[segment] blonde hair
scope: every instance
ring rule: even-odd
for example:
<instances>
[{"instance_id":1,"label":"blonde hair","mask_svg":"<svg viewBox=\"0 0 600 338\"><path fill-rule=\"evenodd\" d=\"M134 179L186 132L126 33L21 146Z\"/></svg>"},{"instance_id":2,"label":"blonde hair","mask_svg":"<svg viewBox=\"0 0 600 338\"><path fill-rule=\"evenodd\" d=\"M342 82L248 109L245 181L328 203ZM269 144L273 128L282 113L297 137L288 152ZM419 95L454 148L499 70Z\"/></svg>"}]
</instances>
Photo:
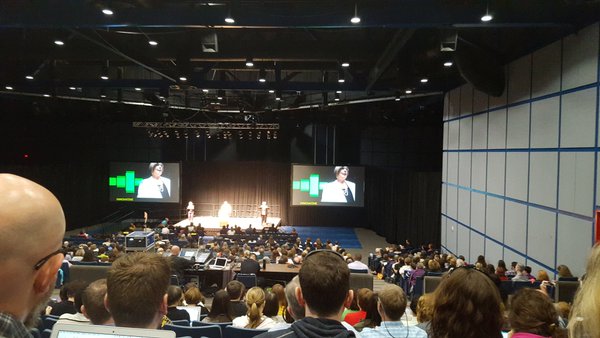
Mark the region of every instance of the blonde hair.
<instances>
[{"instance_id":1,"label":"blonde hair","mask_svg":"<svg viewBox=\"0 0 600 338\"><path fill-rule=\"evenodd\" d=\"M263 309L265 305L265 293L263 289L259 287L251 287L246 294L246 302L248 309L247 313L248 319L248 324L244 327L253 329L259 326L262 321Z\"/></svg>"},{"instance_id":2,"label":"blonde hair","mask_svg":"<svg viewBox=\"0 0 600 338\"><path fill-rule=\"evenodd\" d=\"M600 288L597 287L600 285L600 244L597 243L592 249L588 259L586 270L586 274L578 290L573 304L571 309L568 327L570 337L600 337L600 304Z\"/></svg>"},{"instance_id":3,"label":"blonde hair","mask_svg":"<svg viewBox=\"0 0 600 338\"><path fill-rule=\"evenodd\" d=\"M416 310L417 321L420 323L432 321L431 320L433 316L433 311L434 299L432 293L425 293L419 297L417 305Z\"/></svg>"}]
</instances>

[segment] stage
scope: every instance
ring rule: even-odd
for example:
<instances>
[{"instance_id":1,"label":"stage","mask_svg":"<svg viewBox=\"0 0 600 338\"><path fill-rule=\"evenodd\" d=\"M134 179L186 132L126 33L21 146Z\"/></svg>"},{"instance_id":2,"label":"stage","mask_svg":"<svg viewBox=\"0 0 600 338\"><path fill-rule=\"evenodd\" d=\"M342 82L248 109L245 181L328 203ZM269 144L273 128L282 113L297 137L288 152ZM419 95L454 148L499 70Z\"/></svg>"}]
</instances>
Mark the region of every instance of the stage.
<instances>
[{"instance_id":1,"label":"stage","mask_svg":"<svg viewBox=\"0 0 600 338\"><path fill-rule=\"evenodd\" d=\"M201 225L206 229L220 229L224 225L228 224L232 227L237 225L243 229L247 229L251 224L253 228L260 230L263 228L260 217L231 217L227 219L211 216L197 216L193 218L193 225ZM267 225L271 225L279 226L281 222L281 218L277 217L267 217ZM186 227L190 225L190 221L188 219L184 219L175 224L176 227Z\"/></svg>"}]
</instances>

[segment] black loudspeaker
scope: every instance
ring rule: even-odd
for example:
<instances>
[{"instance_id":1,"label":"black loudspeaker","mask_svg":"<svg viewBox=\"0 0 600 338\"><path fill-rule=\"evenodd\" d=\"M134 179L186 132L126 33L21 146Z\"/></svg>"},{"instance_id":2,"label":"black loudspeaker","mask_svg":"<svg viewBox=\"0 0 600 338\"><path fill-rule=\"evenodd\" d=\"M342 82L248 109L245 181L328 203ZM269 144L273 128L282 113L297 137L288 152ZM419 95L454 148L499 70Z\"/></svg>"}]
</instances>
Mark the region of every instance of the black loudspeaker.
<instances>
[{"instance_id":1,"label":"black loudspeaker","mask_svg":"<svg viewBox=\"0 0 600 338\"><path fill-rule=\"evenodd\" d=\"M505 90L506 80L504 69L497 55L474 44L462 39L459 36L455 53L455 62L462 77L468 82L472 84L474 88L489 95L497 97L501 96Z\"/></svg>"}]
</instances>

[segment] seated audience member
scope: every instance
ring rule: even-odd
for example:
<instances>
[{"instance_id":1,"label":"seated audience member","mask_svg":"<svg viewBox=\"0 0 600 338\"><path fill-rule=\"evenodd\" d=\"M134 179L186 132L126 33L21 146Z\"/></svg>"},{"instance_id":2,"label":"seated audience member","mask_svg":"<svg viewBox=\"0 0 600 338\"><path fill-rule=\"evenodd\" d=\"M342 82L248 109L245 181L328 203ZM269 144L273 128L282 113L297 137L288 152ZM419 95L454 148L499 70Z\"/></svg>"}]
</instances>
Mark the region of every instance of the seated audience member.
<instances>
[{"instance_id":1,"label":"seated audience member","mask_svg":"<svg viewBox=\"0 0 600 338\"><path fill-rule=\"evenodd\" d=\"M77 313L65 313L60 316L57 322L60 323L83 324L89 324L90 320L82 313L82 295L87 285L84 281L73 281L69 287L70 291L74 293L73 299L74 307Z\"/></svg>"},{"instance_id":2,"label":"seated audience member","mask_svg":"<svg viewBox=\"0 0 600 338\"><path fill-rule=\"evenodd\" d=\"M550 281L550 279L546 271L544 270L539 270L536 279L538 281Z\"/></svg>"},{"instance_id":3,"label":"seated audience member","mask_svg":"<svg viewBox=\"0 0 600 338\"><path fill-rule=\"evenodd\" d=\"M512 281L520 281L529 282L529 277L523 265L519 264L517 264L515 268L516 274L512 279Z\"/></svg>"},{"instance_id":4,"label":"seated audience member","mask_svg":"<svg viewBox=\"0 0 600 338\"><path fill-rule=\"evenodd\" d=\"M357 302L358 296L354 296L356 297L353 297L352 302L349 308L345 308L341 318L342 322L344 323L348 323L346 322L345 322L345 318L348 314L353 313L360 311L359 307ZM356 295L358 295L358 289L354 290L353 289L353 294Z\"/></svg>"},{"instance_id":5,"label":"seated audience member","mask_svg":"<svg viewBox=\"0 0 600 338\"><path fill-rule=\"evenodd\" d=\"M350 306L353 294L349 287L349 270L345 261L339 254L328 250L314 251L307 255L299 272L300 287L296 289L296 297L299 304L304 306L305 318L296 321L287 329L268 332L255 337L260 338L272 338L276 337L295 338L327 338L334 337L338 338L355 337L355 333L340 323L340 318L345 306Z\"/></svg>"},{"instance_id":6,"label":"seated audience member","mask_svg":"<svg viewBox=\"0 0 600 338\"><path fill-rule=\"evenodd\" d=\"M233 319L234 318L245 315L248 309L243 299L244 292L246 287L239 281L233 280L228 283L226 287L226 291L227 291L230 297L230 313Z\"/></svg>"},{"instance_id":7,"label":"seated audience member","mask_svg":"<svg viewBox=\"0 0 600 338\"><path fill-rule=\"evenodd\" d=\"M556 337L559 329L558 324L558 315L550 298L538 290L530 288L523 288L514 293L511 300L511 305L508 318L512 333L511 338Z\"/></svg>"},{"instance_id":8,"label":"seated audience member","mask_svg":"<svg viewBox=\"0 0 600 338\"><path fill-rule=\"evenodd\" d=\"M600 244L596 243L592 249L586 265L586 273L576 294L570 313L568 328L570 337L600 337L600 300L600 290L598 287L600 284Z\"/></svg>"},{"instance_id":9,"label":"seated audience member","mask_svg":"<svg viewBox=\"0 0 600 338\"><path fill-rule=\"evenodd\" d=\"M73 314L78 312L75 306L74 302L75 294L77 291L76 285L76 281L75 281L64 284L61 288L60 293L61 302L51 305L51 310L48 314L55 316L60 316L66 313Z\"/></svg>"},{"instance_id":10,"label":"seated audience member","mask_svg":"<svg viewBox=\"0 0 600 338\"><path fill-rule=\"evenodd\" d=\"M417 323L418 321L417 327L429 333L433 312L433 307L434 299L432 293L427 293L420 296L417 303L416 309Z\"/></svg>"},{"instance_id":11,"label":"seated audience member","mask_svg":"<svg viewBox=\"0 0 600 338\"><path fill-rule=\"evenodd\" d=\"M272 286L272 292L277 296L278 304L278 315L283 317L285 313L287 307L287 303L285 295L285 291L283 285L277 283Z\"/></svg>"},{"instance_id":12,"label":"seated audience member","mask_svg":"<svg viewBox=\"0 0 600 338\"><path fill-rule=\"evenodd\" d=\"M373 291L367 288L362 288L358 290L356 297L357 299L357 304L359 311L349 314L347 314L344 320L347 323L352 326L356 325L358 323L362 320L366 318L366 306L368 303L373 292Z\"/></svg>"},{"instance_id":13,"label":"seated audience member","mask_svg":"<svg viewBox=\"0 0 600 338\"><path fill-rule=\"evenodd\" d=\"M108 273L107 280L107 293L105 302L107 308L112 315L116 326L157 329L160 325L167 312L167 290L170 283L170 268L168 260L153 253L143 252L125 254L114 262Z\"/></svg>"},{"instance_id":14,"label":"seated audience member","mask_svg":"<svg viewBox=\"0 0 600 338\"><path fill-rule=\"evenodd\" d=\"M187 311L182 309L178 309L178 306L183 306L183 293L182 288L178 286L170 285L167 292L168 297L167 301L168 303L167 316L171 321L180 320L186 320L190 321L190 316Z\"/></svg>"},{"instance_id":15,"label":"seated audience member","mask_svg":"<svg viewBox=\"0 0 600 338\"><path fill-rule=\"evenodd\" d=\"M416 265L416 269L412 272L410 277L409 280L409 284L412 292L412 288L416 285L417 278L425 276L426 272L425 267L424 269L424 264L420 262L419 261Z\"/></svg>"},{"instance_id":16,"label":"seated audience member","mask_svg":"<svg viewBox=\"0 0 600 338\"><path fill-rule=\"evenodd\" d=\"M359 253L357 253L353 255L353 260L352 262L348 264L348 268L352 271L364 271L369 272L369 267L361 261L363 256Z\"/></svg>"},{"instance_id":17,"label":"seated audience member","mask_svg":"<svg viewBox=\"0 0 600 338\"><path fill-rule=\"evenodd\" d=\"M92 324L99 325L110 325L114 324L111 314L107 310L105 306L104 301L107 291L107 282L105 278L104 279L100 279L90 283L83 293L82 300L83 305L82 310L83 314L88 318Z\"/></svg>"},{"instance_id":18,"label":"seated audience member","mask_svg":"<svg viewBox=\"0 0 600 338\"><path fill-rule=\"evenodd\" d=\"M570 307L569 303L562 301L560 302L554 304L554 305L559 317L559 326L564 329L566 329L568 324L568 320L570 312Z\"/></svg>"},{"instance_id":19,"label":"seated audience member","mask_svg":"<svg viewBox=\"0 0 600 338\"><path fill-rule=\"evenodd\" d=\"M272 292L265 291L265 305L263 310L263 314L267 317L271 319L277 324L285 323L283 316L278 314L279 310L279 302L276 294Z\"/></svg>"},{"instance_id":20,"label":"seated audience member","mask_svg":"<svg viewBox=\"0 0 600 338\"><path fill-rule=\"evenodd\" d=\"M206 323L225 323L232 322L232 317L229 312L230 310L230 297L227 291L223 290L220 290L215 293L210 310L207 315L202 321Z\"/></svg>"},{"instance_id":21,"label":"seated audience member","mask_svg":"<svg viewBox=\"0 0 600 338\"><path fill-rule=\"evenodd\" d=\"M367 327L361 331L360 336L367 338L401 337L416 338L427 338L427 333L423 330L417 327L403 325L401 319L405 312L407 304L407 299L402 289L396 285L386 285L379 293L379 298L376 304L377 310L382 318L381 324L374 328Z\"/></svg>"},{"instance_id":22,"label":"seated audience member","mask_svg":"<svg viewBox=\"0 0 600 338\"><path fill-rule=\"evenodd\" d=\"M381 317L377 309L377 301L378 297L376 293L371 291L368 295L368 297L365 302L358 304L362 309L366 311L365 318L353 326L359 332L366 328L373 328L377 326L381 323Z\"/></svg>"},{"instance_id":23,"label":"seated audience member","mask_svg":"<svg viewBox=\"0 0 600 338\"><path fill-rule=\"evenodd\" d=\"M432 338L500 338L503 321L501 310L501 299L499 291L493 282L485 273L469 268L456 268L444 277L442 281L434 293L434 304L430 336Z\"/></svg>"},{"instance_id":24,"label":"seated audience member","mask_svg":"<svg viewBox=\"0 0 600 338\"><path fill-rule=\"evenodd\" d=\"M246 295L246 304L248 308L247 314L233 319L232 325L235 327L257 329L267 329L273 327L276 323L272 319L265 316L263 312L265 305L265 293L261 287L254 287L249 289Z\"/></svg>"},{"instance_id":25,"label":"seated audience member","mask_svg":"<svg viewBox=\"0 0 600 338\"><path fill-rule=\"evenodd\" d=\"M191 261L182 257L178 257L181 251L180 246L174 245L171 248L171 254L168 258L171 269L171 274L176 275L183 286L183 279L185 272L185 270L191 268L193 264Z\"/></svg>"},{"instance_id":26,"label":"seated audience member","mask_svg":"<svg viewBox=\"0 0 600 338\"><path fill-rule=\"evenodd\" d=\"M287 303L288 304L286 310L284 317L286 323L279 323L273 327L269 329L269 332L285 329L288 329L294 321L303 319L305 315L304 307L299 304L297 299L295 295L296 288L300 286L298 276L294 276L294 278L289 282L287 284L285 288L285 295Z\"/></svg>"},{"instance_id":27,"label":"seated audience member","mask_svg":"<svg viewBox=\"0 0 600 338\"><path fill-rule=\"evenodd\" d=\"M208 309L204 305L205 299L198 287L194 285L192 285L185 291L184 296L186 306L180 308L188 312L190 315L190 319L199 321L203 315L208 314Z\"/></svg>"},{"instance_id":28,"label":"seated audience member","mask_svg":"<svg viewBox=\"0 0 600 338\"><path fill-rule=\"evenodd\" d=\"M561 280L563 278L574 278L574 277L569 268L565 265L559 265L557 268L557 269L558 280Z\"/></svg>"}]
</instances>

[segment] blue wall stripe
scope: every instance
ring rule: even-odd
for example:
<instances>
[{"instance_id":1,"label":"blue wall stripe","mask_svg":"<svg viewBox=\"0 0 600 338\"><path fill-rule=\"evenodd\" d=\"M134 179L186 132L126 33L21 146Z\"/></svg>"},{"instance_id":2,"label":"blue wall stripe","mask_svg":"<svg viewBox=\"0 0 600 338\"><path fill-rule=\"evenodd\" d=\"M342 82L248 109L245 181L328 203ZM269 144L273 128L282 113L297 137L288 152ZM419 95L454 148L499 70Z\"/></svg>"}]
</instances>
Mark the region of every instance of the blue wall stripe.
<instances>
[{"instance_id":1,"label":"blue wall stripe","mask_svg":"<svg viewBox=\"0 0 600 338\"><path fill-rule=\"evenodd\" d=\"M585 152L596 152L600 151L600 147L595 146L593 147L576 147L554 148L519 148L497 149L451 149L443 150L443 152L454 153L464 153L468 152L473 153L482 153L486 152L491 153L496 153L513 152L517 153L528 152Z\"/></svg>"},{"instance_id":2,"label":"blue wall stripe","mask_svg":"<svg viewBox=\"0 0 600 338\"><path fill-rule=\"evenodd\" d=\"M464 227L493 242L499 245L504 248L509 250L519 255L524 257L526 260L531 261L543 267L553 273L557 273L556 272L555 268L549 266L539 261L516 249L501 242L496 239L486 235L478 230L471 227L449 216L442 214L443 216L459 225ZM458 234L458 229L457 232Z\"/></svg>"},{"instance_id":3,"label":"blue wall stripe","mask_svg":"<svg viewBox=\"0 0 600 338\"><path fill-rule=\"evenodd\" d=\"M600 107L600 33L598 39L598 51L597 74L597 82L598 84L596 88L596 114L595 143L596 149L598 146L599 129ZM596 206L598 181L598 152L594 152L594 175L593 206ZM596 220L593 216L592 233L592 245L594 244L596 236ZM596 211L594 207L594 210L594 215Z\"/></svg>"},{"instance_id":4,"label":"blue wall stripe","mask_svg":"<svg viewBox=\"0 0 600 338\"><path fill-rule=\"evenodd\" d=\"M458 116L444 120L443 122L450 122L462 119L467 118L486 113L514 107L529 103L545 100L546 99L564 95L597 87L599 83L598 81L592 83L572 88L566 90L562 90L557 92L544 95L534 98L523 100L508 104L496 107L482 111L462 116ZM562 75L562 68L561 70L561 77ZM561 83L561 89L562 87L562 81Z\"/></svg>"},{"instance_id":5,"label":"blue wall stripe","mask_svg":"<svg viewBox=\"0 0 600 338\"><path fill-rule=\"evenodd\" d=\"M451 183L446 182L442 182L442 184L459 189L466 190L472 192L478 193L487 196L489 196L524 205L564 215L576 218L587 221L593 221L593 217L579 214L542 205L521 200L510 197L488 192L466 187Z\"/></svg>"}]
</instances>

